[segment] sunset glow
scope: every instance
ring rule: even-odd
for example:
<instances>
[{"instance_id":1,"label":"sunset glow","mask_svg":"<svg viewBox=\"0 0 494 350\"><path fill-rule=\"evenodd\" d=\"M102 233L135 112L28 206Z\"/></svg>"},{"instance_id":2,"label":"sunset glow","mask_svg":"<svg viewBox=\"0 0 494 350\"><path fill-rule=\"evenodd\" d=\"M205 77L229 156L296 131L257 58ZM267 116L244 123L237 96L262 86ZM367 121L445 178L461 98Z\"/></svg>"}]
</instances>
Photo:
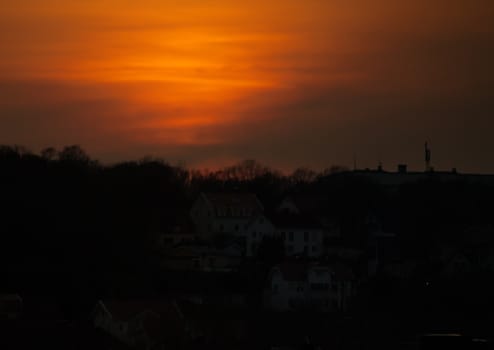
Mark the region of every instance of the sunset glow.
<instances>
[{"instance_id":1,"label":"sunset glow","mask_svg":"<svg viewBox=\"0 0 494 350\"><path fill-rule=\"evenodd\" d=\"M178 2L153 0L133 1L102 1L20 0L1 5L0 20L1 137L5 143L23 143L36 150L42 147L78 143L101 159L111 161L152 153L173 160L186 160L193 164L218 164L219 159L257 158L283 167L304 164L321 167L333 163L348 163L352 153L357 152L371 164L380 152L397 141L394 137L384 139L379 147L370 151L369 144L376 133L373 126L400 116L404 120L391 125L406 125L417 111L432 124L431 116L448 113L444 110L438 113L437 101L451 98L462 91L472 91L477 83L491 84L492 32L493 7L489 1L438 1L431 5L428 1L399 2L388 0L358 1L257 1L248 2L189 0ZM434 127L430 130L416 129L418 144L431 134L447 148L451 141ZM34 142L22 126L34 117ZM397 153L384 154L390 162L397 160ZM402 157L412 156L413 151L410 147ZM337 156L337 149L347 149ZM293 158L282 156L288 152Z\"/></svg>"}]
</instances>

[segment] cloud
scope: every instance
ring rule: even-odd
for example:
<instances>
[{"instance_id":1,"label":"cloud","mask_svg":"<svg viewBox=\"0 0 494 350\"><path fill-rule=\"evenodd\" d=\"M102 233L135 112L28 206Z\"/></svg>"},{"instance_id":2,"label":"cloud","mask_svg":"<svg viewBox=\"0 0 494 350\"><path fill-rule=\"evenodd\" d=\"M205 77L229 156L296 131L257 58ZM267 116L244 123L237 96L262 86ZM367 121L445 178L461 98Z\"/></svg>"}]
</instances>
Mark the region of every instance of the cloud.
<instances>
[{"instance_id":1,"label":"cloud","mask_svg":"<svg viewBox=\"0 0 494 350\"><path fill-rule=\"evenodd\" d=\"M4 143L24 144L35 149L46 146L79 143L95 156L109 162L150 154L193 165L219 165L242 158L254 158L285 170L303 164L320 168L334 164L352 165L354 153L362 167L374 167L380 159L388 168L405 161L415 168L422 169L422 144L427 138L433 147L433 160L438 168L456 167L472 171L494 171L489 161L494 145L491 137L494 94L494 28L494 4L491 0L379 1L256 1L240 4L230 1L188 1L180 6L166 1L145 0L137 4L131 1L90 1L67 4L58 0L49 0L42 7L33 0L23 0L20 7L12 2L0 17L0 48L4 54L0 58L0 136Z\"/></svg>"}]
</instances>

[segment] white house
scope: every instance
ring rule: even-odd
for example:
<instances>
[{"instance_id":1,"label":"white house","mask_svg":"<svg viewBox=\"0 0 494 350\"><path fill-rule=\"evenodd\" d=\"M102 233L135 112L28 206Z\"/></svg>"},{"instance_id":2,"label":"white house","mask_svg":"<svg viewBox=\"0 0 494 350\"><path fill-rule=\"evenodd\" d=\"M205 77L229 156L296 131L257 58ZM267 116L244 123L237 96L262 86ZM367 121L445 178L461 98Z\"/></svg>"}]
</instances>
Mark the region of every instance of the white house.
<instances>
[{"instance_id":1,"label":"white house","mask_svg":"<svg viewBox=\"0 0 494 350\"><path fill-rule=\"evenodd\" d=\"M210 237L219 234L224 234L241 235L246 229L248 225L253 219L263 212L264 209L261 203L254 194L246 193L227 194L223 193L201 193L193 205L190 214L192 220L198 234L204 237Z\"/></svg>"},{"instance_id":2,"label":"white house","mask_svg":"<svg viewBox=\"0 0 494 350\"><path fill-rule=\"evenodd\" d=\"M23 301L21 297L17 294L0 294L0 319L17 319L21 317L23 306Z\"/></svg>"},{"instance_id":3,"label":"white house","mask_svg":"<svg viewBox=\"0 0 494 350\"><path fill-rule=\"evenodd\" d=\"M242 233L243 238L244 236L245 248L245 252L246 256L255 256L258 248L262 241L266 237L272 237L277 235L276 227L273 224L265 215L261 214L252 219L247 225L245 229Z\"/></svg>"},{"instance_id":4,"label":"white house","mask_svg":"<svg viewBox=\"0 0 494 350\"><path fill-rule=\"evenodd\" d=\"M348 267L341 265L328 266L312 265L300 262L294 262L281 264L272 268L269 274L268 281L264 295L264 302L266 307L272 309L280 311L311 310L315 310L323 312L334 311L344 311L348 307L348 303L352 295L352 287L353 273Z\"/></svg>"},{"instance_id":5,"label":"white house","mask_svg":"<svg viewBox=\"0 0 494 350\"><path fill-rule=\"evenodd\" d=\"M303 255L310 257L320 257L324 252L324 238L325 232L322 226L310 217L302 215L286 214L279 214L271 217L272 222L276 229L276 233L283 240L285 247L285 252L287 256Z\"/></svg>"},{"instance_id":6,"label":"white house","mask_svg":"<svg viewBox=\"0 0 494 350\"><path fill-rule=\"evenodd\" d=\"M341 229L337 220L328 212L329 200L327 196L310 194L299 194L297 195L290 195L285 197L276 208L276 212L279 214L292 215L310 218L310 221L317 224L319 227L324 229L324 239L330 241L341 236Z\"/></svg>"},{"instance_id":7,"label":"white house","mask_svg":"<svg viewBox=\"0 0 494 350\"><path fill-rule=\"evenodd\" d=\"M318 223L305 216L293 214L276 214L269 217L261 214L254 218L246 225L246 229L242 232L241 236L245 238L245 248L246 256L255 256L257 250L262 241L266 237L280 237L284 246L286 256L290 256L303 255L309 257L320 257L324 252L324 248L323 244L325 231Z\"/></svg>"},{"instance_id":8,"label":"white house","mask_svg":"<svg viewBox=\"0 0 494 350\"><path fill-rule=\"evenodd\" d=\"M95 327L103 330L128 346L141 349L156 349L163 348L164 345L170 346L179 344L186 338L188 330L182 313L178 305L175 301L159 301L153 302L149 301L127 300L100 301L99 300L93 312L93 323Z\"/></svg>"}]
</instances>

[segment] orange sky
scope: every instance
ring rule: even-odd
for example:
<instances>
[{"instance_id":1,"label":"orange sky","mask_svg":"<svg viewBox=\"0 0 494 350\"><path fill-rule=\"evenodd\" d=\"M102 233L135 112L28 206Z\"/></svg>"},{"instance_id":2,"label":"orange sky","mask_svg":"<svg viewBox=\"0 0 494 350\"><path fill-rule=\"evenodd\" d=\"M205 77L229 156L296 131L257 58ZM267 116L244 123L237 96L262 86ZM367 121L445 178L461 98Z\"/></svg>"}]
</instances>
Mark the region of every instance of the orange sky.
<instances>
[{"instance_id":1,"label":"orange sky","mask_svg":"<svg viewBox=\"0 0 494 350\"><path fill-rule=\"evenodd\" d=\"M494 142L485 130L491 126L493 87L494 6L491 0L407 1L383 0L229 1L187 0L183 1L149 0L134 1L100 0L71 1L51 0L16 0L1 5L0 18L0 143L23 144L37 151L43 146L79 143L94 156L108 162L151 154L192 165L216 165L242 158L255 158L278 167L287 168L303 165L322 167L336 163L350 165L355 153L363 166L373 166L380 160L391 166L400 161L420 166L422 143L427 137L438 154L437 164L444 167L455 166L477 171L494 171L494 166L486 166L488 150L494 151Z\"/></svg>"}]
</instances>

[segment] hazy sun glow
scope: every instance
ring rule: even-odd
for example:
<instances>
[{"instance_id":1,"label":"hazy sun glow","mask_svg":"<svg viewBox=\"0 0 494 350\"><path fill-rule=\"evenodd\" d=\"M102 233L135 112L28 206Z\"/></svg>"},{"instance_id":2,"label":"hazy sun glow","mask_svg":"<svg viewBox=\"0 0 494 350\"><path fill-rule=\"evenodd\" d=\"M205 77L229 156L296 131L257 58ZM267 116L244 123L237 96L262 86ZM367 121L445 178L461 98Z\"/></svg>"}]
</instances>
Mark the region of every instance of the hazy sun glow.
<instances>
[{"instance_id":1,"label":"hazy sun glow","mask_svg":"<svg viewBox=\"0 0 494 350\"><path fill-rule=\"evenodd\" d=\"M409 1L271 0L242 2L225 0L185 0L180 2L163 0L96 0L74 1L50 0L16 0L3 4L0 13L0 97L3 137L6 142L30 144L34 147L78 142L108 158L126 158L133 146L141 152L156 149L169 150L177 157L192 157L197 164L207 162L216 164L218 160L277 154L279 159L287 152L298 159L307 159L307 155L284 144L295 140L309 152L328 148L331 142L340 142L338 148L347 147L345 139L357 136L367 120L373 119L371 125L380 125L380 119L422 108L431 99L445 93L455 95L472 90L471 83L487 82L489 74L485 70L492 56L491 42L493 12L490 0ZM32 114L36 140L28 138L34 133L23 127ZM208 146L207 154L188 149L194 146ZM350 123L345 136L339 131L343 123ZM315 164L323 164L326 156L321 151ZM424 107L426 113L437 113Z\"/></svg>"}]
</instances>

